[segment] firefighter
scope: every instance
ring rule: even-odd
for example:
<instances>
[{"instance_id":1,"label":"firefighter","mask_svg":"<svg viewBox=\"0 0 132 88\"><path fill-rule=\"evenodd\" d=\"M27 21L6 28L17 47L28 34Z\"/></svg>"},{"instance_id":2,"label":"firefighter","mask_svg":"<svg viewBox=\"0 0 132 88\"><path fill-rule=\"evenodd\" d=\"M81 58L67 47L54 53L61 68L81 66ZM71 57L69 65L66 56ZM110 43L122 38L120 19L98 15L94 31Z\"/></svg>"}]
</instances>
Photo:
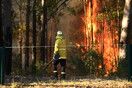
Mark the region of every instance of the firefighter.
<instances>
[{"instance_id":1,"label":"firefighter","mask_svg":"<svg viewBox=\"0 0 132 88\"><path fill-rule=\"evenodd\" d=\"M65 79L65 75L66 75L65 71L66 65L66 55L67 57L66 53L67 55L66 46L66 41L64 37L63 36L62 32L60 31L58 31L57 34L55 44L54 50L53 61L52 63L53 67L54 78L57 79L58 79L57 65L60 63L61 67L61 74L60 79Z\"/></svg>"}]
</instances>

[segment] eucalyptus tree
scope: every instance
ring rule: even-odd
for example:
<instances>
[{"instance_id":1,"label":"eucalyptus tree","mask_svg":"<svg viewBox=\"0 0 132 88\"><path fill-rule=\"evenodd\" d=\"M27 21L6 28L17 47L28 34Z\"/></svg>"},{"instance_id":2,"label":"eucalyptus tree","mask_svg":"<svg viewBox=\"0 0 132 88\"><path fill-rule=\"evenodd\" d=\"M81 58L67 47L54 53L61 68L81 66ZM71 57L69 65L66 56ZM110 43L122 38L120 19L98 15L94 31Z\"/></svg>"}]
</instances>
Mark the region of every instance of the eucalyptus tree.
<instances>
[{"instance_id":1,"label":"eucalyptus tree","mask_svg":"<svg viewBox=\"0 0 132 88\"><path fill-rule=\"evenodd\" d=\"M121 31L120 42L119 57L120 58L126 58L126 44L131 44L132 42L131 43L132 39L131 41L132 31L132 0L125 0L124 15L123 14L122 25Z\"/></svg>"}]
</instances>

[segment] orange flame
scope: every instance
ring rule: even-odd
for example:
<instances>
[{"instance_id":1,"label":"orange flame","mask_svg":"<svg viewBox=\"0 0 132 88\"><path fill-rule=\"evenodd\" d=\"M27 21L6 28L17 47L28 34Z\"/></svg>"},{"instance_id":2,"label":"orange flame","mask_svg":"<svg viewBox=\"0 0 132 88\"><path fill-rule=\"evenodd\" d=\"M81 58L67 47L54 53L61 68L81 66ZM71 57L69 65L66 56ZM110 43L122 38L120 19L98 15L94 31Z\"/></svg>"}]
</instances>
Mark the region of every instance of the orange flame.
<instances>
[{"instance_id":1,"label":"orange flame","mask_svg":"<svg viewBox=\"0 0 132 88\"><path fill-rule=\"evenodd\" d=\"M115 44L115 40L118 40L118 31L114 31L116 30L114 28L110 28L110 26L109 26L105 17L103 18L103 22L102 20L100 24L97 20L98 13L99 15L102 8L100 3L104 4L106 3L103 3L99 0L93 0L91 1L87 1L86 3L85 16L83 20L84 22L85 20L85 28L83 29L85 33L86 39L86 43L89 47L93 42L95 44L95 48L97 48L99 52L102 52L103 54L104 61L106 72L105 76L107 76L112 72L118 71L117 70L117 66L118 62L117 64L118 58L118 44ZM117 24L113 21L111 21L111 25L115 25ZM97 33L98 29L100 29L100 33ZM103 26L103 29L100 27ZM101 66L98 67L101 68Z\"/></svg>"}]
</instances>

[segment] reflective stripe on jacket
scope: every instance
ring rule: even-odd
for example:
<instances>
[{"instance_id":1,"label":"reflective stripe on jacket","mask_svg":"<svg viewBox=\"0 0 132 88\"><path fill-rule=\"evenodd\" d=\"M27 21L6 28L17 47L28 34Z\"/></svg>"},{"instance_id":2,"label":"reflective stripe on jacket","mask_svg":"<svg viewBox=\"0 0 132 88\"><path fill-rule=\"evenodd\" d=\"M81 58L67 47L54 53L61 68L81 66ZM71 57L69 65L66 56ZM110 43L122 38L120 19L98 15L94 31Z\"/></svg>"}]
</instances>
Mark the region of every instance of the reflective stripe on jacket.
<instances>
[{"instance_id":1,"label":"reflective stripe on jacket","mask_svg":"<svg viewBox=\"0 0 132 88\"><path fill-rule=\"evenodd\" d=\"M58 52L60 56L59 60L60 59L66 59L67 54L66 45L66 41L63 36L57 35L56 39L57 39L55 43L54 53Z\"/></svg>"}]
</instances>

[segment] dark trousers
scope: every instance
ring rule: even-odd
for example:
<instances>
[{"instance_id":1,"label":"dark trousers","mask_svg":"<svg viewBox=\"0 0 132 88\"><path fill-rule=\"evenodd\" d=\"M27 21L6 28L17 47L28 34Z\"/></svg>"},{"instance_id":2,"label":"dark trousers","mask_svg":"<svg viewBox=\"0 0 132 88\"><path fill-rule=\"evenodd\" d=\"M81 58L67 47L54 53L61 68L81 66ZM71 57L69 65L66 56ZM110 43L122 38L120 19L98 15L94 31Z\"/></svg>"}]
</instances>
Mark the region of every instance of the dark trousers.
<instances>
[{"instance_id":1,"label":"dark trousers","mask_svg":"<svg viewBox=\"0 0 132 88\"><path fill-rule=\"evenodd\" d=\"M66 59L54 59L52 63L53 67L54 77L58 79L58 78L57 66L60 62L61 68L61 79L65 79L65 73L66 63Z\"/></svg>"}]
</instances>

